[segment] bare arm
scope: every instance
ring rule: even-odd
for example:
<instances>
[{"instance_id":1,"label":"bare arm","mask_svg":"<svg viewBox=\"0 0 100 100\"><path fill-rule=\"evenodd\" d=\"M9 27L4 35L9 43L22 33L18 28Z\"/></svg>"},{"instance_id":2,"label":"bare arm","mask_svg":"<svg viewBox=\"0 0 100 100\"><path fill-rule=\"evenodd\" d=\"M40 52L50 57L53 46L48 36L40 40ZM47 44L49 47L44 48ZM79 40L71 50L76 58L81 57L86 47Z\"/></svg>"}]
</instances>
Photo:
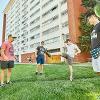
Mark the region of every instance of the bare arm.
<instances>
[{"instance_id":1,"label":"bare arm","mask_svg":"<svg viewBox=\"0 0 100 100\"><path fill-rule=\"evenodd\" d=\"M5 61L8 61L8 58L5 54L6 47L5 42L2 46L1 51L1 56L3 57Z\"/></svg>"},{"instance_id":2,"label":"bare arm","mask_svg":"<svg viewBox=\"0 0 100 100\"><path fill-rule=\"evenodd\" d=\"M78 47L77 45L76 47L76 51L75 55L76 55L80 53L81 53L81 51Z\"/></svg>"},{"instance_id":3,"label":"bare arm","mask_svg":"<svg viewBox=\"0 0 100 100\"><path fill-rule=\"evenodd\" d=\"M37 49L35 52L35 57L37 57Z\"/></svg>"}]
</instances>

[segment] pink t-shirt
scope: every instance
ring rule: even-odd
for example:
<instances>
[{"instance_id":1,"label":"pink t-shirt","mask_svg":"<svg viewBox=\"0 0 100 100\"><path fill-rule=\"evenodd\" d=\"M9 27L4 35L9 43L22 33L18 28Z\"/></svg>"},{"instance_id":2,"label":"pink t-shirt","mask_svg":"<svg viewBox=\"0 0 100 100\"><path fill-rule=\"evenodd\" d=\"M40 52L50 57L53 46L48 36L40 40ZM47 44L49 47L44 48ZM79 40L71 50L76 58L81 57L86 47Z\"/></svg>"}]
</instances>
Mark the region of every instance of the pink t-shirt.
<instances>
[{"instance_id":1,"label":"pink t-shirt","mask_svg":"<svg viewBox=\"0 0 100 100\"><path fill-rule=\"evenodd\" d=\"M1 49L0 52L0 62L2 60L1 53Z\"/></svg>"},{"instance_id":2,"label":"pink t-shirt","mask_svg":"<svg viewBox=\"0 0 100 100\"><path fill-rule=\"evenodd\" d=\"M14 57L15 59L14 54L14 49L12 43L11 43L8 41L7 41L3 43L1 48L5 51L4 52L5 56L7 56L9 61L14 61ZM3 56L2 54L2 60L5 60Z\"/></svg>"}]
</instances>

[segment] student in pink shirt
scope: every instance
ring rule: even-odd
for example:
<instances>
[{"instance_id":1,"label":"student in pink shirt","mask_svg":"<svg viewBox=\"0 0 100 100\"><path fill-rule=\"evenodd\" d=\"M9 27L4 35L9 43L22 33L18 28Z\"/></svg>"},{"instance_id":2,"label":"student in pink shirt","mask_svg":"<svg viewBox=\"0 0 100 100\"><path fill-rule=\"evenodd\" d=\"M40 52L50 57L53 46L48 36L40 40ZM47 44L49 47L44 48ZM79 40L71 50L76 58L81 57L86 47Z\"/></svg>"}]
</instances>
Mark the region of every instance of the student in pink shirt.
<instances>
[{"instance_id":1,"label":"student in pink shirt","mask_svg":"<svg viewBox=\"0 0 100 100\"><path fill-rule=\"evenodd\" d=\"M1 53L1 46L0 49L0 67L1 65L1 58L2 60Z\"/></svg>"},{"instance_id":2,"label":"student in pink shirt","mask_svg":"<svg viewBox=\"0 0 100 100\"><path fill-rule=\"evenodd\" d=\"M1 51L1 57L2 55L1 64L1 85L0 86L4 86L4 78L5 70L7 70L7 80L6 84L9 84L10 82L10 80L12 69L14 66L14 61L15 57L14 54L14 50L12 42L15 40L13 39L17 37L14 37L10 34L8 37L8 41L6 41L2 44Z\"/></svg>"},{"instance_id":3,"label":"student in pink shirt","mask_svg":"<svg viewBox=\"0 0 100 100\"><path fill-rule=\"evenodd\" d=\"M1 58L2 60L1 53L1 46L0 49L0 68L1 66ZM0 79L1 81L1 76Z\"/></svg>"}]
</instances>

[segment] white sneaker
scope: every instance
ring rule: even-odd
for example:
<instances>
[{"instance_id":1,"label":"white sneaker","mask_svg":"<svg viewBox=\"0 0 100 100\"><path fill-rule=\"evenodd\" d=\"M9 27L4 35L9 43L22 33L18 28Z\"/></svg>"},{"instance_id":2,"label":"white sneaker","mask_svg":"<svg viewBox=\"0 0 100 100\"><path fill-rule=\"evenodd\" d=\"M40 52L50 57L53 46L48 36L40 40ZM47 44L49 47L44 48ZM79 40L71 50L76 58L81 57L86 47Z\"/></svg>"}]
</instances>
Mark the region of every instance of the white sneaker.
<instances>
[{"instance_id":1,"label":"white sneaker","mask_svg":"<svg viewBox=\"0 0 100 100\"><path fill-rule=\"evenodd\" d=\"M4 87L5 85L3 82L1 85L0 83L0 87Z\"/></svg>"},{"instance_id":2,"label":"white sneaker","mask_svg":"<svg viewBox=\"0 0 100 100\"><path fill-rule=\"evenodd\" d=\"M73 77L71 75L70 77L70 81L73 81Z\"/></svg>"}]
</instances>

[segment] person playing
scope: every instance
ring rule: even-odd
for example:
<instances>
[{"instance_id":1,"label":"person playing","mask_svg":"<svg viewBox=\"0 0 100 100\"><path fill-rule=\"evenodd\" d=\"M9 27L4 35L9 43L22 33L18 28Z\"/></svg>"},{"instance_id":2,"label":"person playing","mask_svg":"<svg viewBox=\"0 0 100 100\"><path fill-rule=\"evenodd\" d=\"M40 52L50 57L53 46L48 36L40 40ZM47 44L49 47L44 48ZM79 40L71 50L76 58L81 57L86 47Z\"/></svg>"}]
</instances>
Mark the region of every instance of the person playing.
<instances>
[{"instance_id":1,"label":"person playing","mask_svg":"<svg viewBox=\"0 0 100 100\"><path fill-rule=\"evenodd\" d=\"M46 52L47 51L45 47L44 49L44 41L42 41L41 44L41 46L38 46L36 49L36 54L35 52L37 64L36 71L36 76L38 74L42 75L43 74L43 70L45 57L44 55Z\"/></svg>"},{"instance_id":2,"label":"person playing","mask_svg":"<svg viewBox=\"0 0 100 100\"><path fill-rule=\"evenodd\" d=\"M1 53L1 46L0 49L0 67L1 65L1 58L2 60Z\"/></svg>"},{"instance_id":3,"label":"person playing","mask_svg":"<svg viewBox=\"0 0 100 100\"><path fill-rule=\"evenodd\" d=\"M0 68L1 66L1 59L2 61L1 52L1 46L0 49ZM0 79L1 81L1 76Z\"/></svg>"},{"instance_id":4,"label":"person playing","mask_svg":"<svg viewBox=\"0 0 100 100\"><path fill-rule=\"evenodd\" d=\"M14 37L10 34L8 37L8 41L6 41L2 44L1 51L2 60L1 61L1 84L0 85L3 86L5 85L4 82L5 70L7 70L7 80L6 84L12 83L10 81L10 80L12 69L14 66L14 59L15 61L14 51L13 44L12 43L16 37Z\"/></svg>"},{"instance_id":5,"label":"person playing","mask_svg":"<svg viewBox=\"0 0 100 100\"><path fill-rule=\"evenodd\" d=\"M87 15L87 21L90 25L94 25L94 26L93 30L91 34L91 50L92 60L92 64L94 72L96 72L99 76L100 74L100 21L99 21L97 16L93 13L91 13Z\"/></svg>"},{"instance_id":6,"label":"person playing","mask_svg":"<svg viewBox=\"0 0 100 100\"><path fill-rule=\"evenodd\" d=\"M76 55L81 52L81 51L76 44L73 44L70 39L67 39L65 42L65 46L64 47L66 50L66 56L68 57L65 57L67 60L70 72L70 81L74 80L73 79L73 67L72 69L73 60L75 56Z\"/></svg>"}]
</instances>

